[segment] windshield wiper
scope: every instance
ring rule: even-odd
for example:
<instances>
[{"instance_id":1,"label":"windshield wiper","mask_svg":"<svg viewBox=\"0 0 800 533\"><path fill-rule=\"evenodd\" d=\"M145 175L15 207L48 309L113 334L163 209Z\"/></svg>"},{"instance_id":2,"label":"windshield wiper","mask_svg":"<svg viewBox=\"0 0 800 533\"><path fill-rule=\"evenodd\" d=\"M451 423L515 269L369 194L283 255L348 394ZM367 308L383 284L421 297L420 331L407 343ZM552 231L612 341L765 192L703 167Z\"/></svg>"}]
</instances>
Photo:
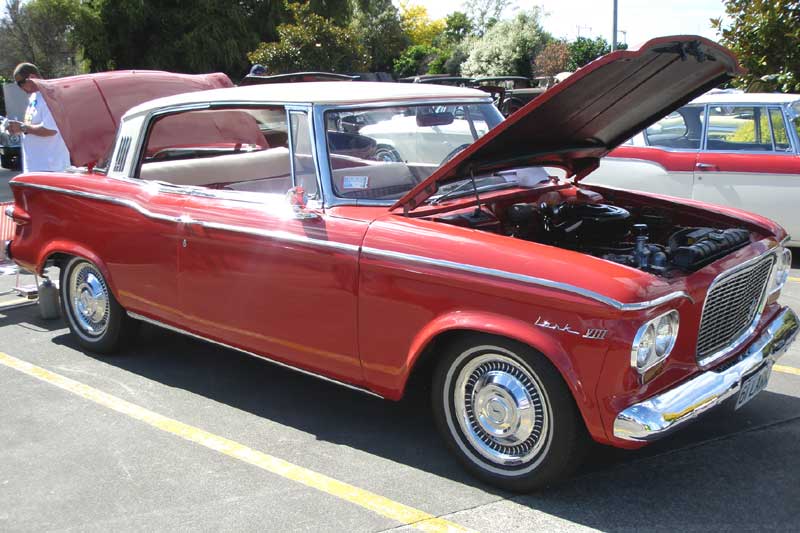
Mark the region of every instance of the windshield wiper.
<instances>
[{"instance_id":1,"label":"windshield wiper","mask_svg":"<svg viewBox=\"0 0 800 533\"><path fill-rule=\"evenodd\" d=\"M463 190L468 186L472 185L472 180L467 180L462 183L451 190L443 194L432 199L430 203L432 205L436 205L448 198L452 197L455 194Z\"/></svg>"}]
</instances>

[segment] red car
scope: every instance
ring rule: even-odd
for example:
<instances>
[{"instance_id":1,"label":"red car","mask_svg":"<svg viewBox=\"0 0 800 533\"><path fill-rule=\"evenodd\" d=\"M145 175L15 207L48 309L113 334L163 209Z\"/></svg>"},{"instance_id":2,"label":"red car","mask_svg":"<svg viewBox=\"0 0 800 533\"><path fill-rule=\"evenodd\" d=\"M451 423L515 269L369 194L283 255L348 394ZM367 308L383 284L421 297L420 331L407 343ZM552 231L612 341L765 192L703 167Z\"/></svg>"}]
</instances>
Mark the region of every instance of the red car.
<instances>
[{"instance_id":1,"label":"red car","mask_svg":"<svg viewBox=\"0 0 800 533\"><path fill-rule=\"evenodd\" d=\"M586 438L624 448L638 448L729 400L738 408L766 386L772 365L798 334L797 316L777 301L791 265L783 228L764 218L734 209L580 184L604 155L639 130L739 72L731 53L702 37L656 38L637 50L615 52L590 64L504 121L488 96L477 90L422 84L325 83L281 84L193 92L147 102L124 113L116 137L94 134L91 117L63 128L74 159L88 164L109 145L111 155L89 172L20 175L11 182L16 204L6 212L18 225L6 252L21 266L42 273L48 265L59 265L63 312L73 334L87 350L108 354L122 347L141 320L201 338L391 400L401 399L411 378L430 382L436 423L453 453L475 476L510 490L529 490L565 474L579 460ZM394 131L390 122L404 123L415 121L413 137L395 145L397 158L381 158L376 131ZM72 107L68 80L39 81L57 117ZM113 103L115 90L103 95Z\"/></svg>"}]
</instances>

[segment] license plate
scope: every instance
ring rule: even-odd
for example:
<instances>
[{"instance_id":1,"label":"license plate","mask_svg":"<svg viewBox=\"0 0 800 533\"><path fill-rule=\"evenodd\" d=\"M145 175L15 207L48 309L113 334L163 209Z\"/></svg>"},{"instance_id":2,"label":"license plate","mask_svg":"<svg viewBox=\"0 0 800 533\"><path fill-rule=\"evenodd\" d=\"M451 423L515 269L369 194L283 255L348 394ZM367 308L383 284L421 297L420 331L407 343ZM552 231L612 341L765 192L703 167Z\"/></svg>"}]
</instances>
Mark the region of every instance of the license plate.
<instances>
[{"instance_id":1,"label":"license plate","mask_svg":"<svg viewBox=\"0 0 800 533\"><path fill-rule=\"evenodd\" d=\"M747 378L742 382L735 406L736 410L748 402L767 386L771 372L771 365L767 364L760 370Z\"/></svg>"}]
</instances>

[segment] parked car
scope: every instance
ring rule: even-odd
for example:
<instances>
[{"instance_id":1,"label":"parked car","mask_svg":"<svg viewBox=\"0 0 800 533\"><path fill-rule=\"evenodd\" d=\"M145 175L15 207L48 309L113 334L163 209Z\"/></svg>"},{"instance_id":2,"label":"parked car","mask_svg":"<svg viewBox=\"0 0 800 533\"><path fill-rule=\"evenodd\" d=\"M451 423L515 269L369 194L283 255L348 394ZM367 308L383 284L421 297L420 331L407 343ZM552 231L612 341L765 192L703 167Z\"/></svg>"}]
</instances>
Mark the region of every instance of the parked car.
<instances>
[{"instance_id":1,"label":"parked car","mask_svg":"<svg viewBox=\"0 0 800 533\"><path fill-rule=\"evenodd\" d=\"M336 73L322 72L297 72L293 73L272 75L248 75L243 78L239 84L241 86L280 83L291 83L321 81L354 81L359 79L359 76L354 76Z\"/></svg>"},{"instance_id":2,"label":"parked car","mask_svg":"<svg viewBox=\"0 0 800 533\"><path fill-rule=\"evenodd\" d=\"M435 422L452 452L473 475L505 489L528 490L564 475L578 463L588 435L597 442L635 449L680 427L720 404L742 406L766 386L773 363L794 340L799 326L795 313L777 302L791 263L784 230L768 219L732 208L582 184L603 156L644 126L739 72L735 58L722 47L701 37L681 36L654 39L637 50L618 51L591 63L504 122L486 94L476 90L426 84L340 83L279 84L197 92L149 101L126 112L119 124L107 168L75 173L20 175L11 182L15 203L7 212L18 227L5 249L17 264L44 275L47 265L59 265L62 309L72 334L85 350L108 354L122 347L140 321L156 324L391 400L402 398L410 381L429 382ZM425 142L440 151L407 142L393 161L377 156L378 137L367 128L402 116L431 131ZM71 109L75 93L38 79L55 111ZM95 133L77 124L65 133L79 146ZM442 157L454 137L468 146L451 157ZM443 127L463 119L472 138ZM545 169L558 166L561 178Z\"/></svg>"},{"instance_id":3,"label":"parked car","mask_svg":"<svg viewBox=\"0 0 800 533\"><path fill-rule=\"evenodd\" d=\"M789 246L800 246L800 212L796 207L800 202L800 94L787 94L715 92L698 98L638 133L602 160L600 168L587 177L586 182L601 184L627 189L653 192L735 207L760 214L778 221L790 234Z\"/></svg>"},{"instance_id":4,"label":"parked car","mask_svg":"<svg viewBox=\"0 0 800 533\"><path fill-rule=\"evenodd\" d=\"M21 143L21 139L20 135L12 134L7 130L7 121L6 117L0 117L0 166L9 169L20 169L22 166ZM9 119L20 120L24 117L28 100L28 96L14 83L4 83L2 87L6 114Z\"/></svg>"},{"instance_id":5,"label":"parked car","mask_svg":"<svg viewBox=\"0 0 800 533\"><path fill-rule=\"evenodd\" d=\"M476 87L500 87L504 89L504 93L502 99L497 105L504 117L513 113L554 85L554 79L548 76L535 78L532 80L523 76L494 76L485 78L476 78L473 82Z\"/></svg>"}]
</instances>

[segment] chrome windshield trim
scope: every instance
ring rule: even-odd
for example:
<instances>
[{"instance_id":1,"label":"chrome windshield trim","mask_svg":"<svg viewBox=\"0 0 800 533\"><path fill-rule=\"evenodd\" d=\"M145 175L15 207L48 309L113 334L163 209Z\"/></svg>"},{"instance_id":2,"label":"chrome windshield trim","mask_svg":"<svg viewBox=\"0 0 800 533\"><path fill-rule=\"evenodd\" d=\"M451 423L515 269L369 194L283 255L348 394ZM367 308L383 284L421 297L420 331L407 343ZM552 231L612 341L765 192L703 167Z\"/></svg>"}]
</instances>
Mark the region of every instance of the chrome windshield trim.
<instances>
[{"instance_id":1,"label":"chrome windshield trim","mask_svg":"<svg viewBox=\"0 0 800 533\"><path fill-rule=\"evenodd\" d=\"M421 264L472 273L524 283L529 285L542 286L578 295L604 304L622 311L637 311L656 307L675 300L685 298L691 301L691 297L684 291L676 291L652 300L630 303L624 303L596 292L569 284L506 271L443 260L367 247L362 247L362 254L408 262Z\"/></svg>"},{"instance_id":2,"label":"chrome windshield trim","mask_svg":"<svg viewBox=\"0 0 800 533\"><path fill-rule=\"evenodd\" d=\"M384 397L367 389L350 384L281 362L274 359L205 337L188 331L147 317L130 311L126 312L131 318L145 322L171 331L245 354L263 361L319 379L359 392L384 400Z\"/></svg>"},{"instance_id":3,"label":"chrome windshield trim","mask_svg":"<svg viewBox=\"0 0 800 533\"><path fill-rule=\"evenodd\" d=\"M768 288L771 277L770 274L753 320L746 330L728 346L698 361L699 367L705 367L733 352L753 334L763 314L768 296ZM716 276L709 286L704 300L700 317L701 323L705 312L709 294L711 293L718 283L722 281L727 277L737 272L751 267L768 256L776 254L780 246L774 246L763 253L731 268L723 272Z\"/></svg>"},{"instance_id":4,"label":"chrome windshield trim","mask_svg":"<svg viewBox=\"0 0 800 533\"><path fill-rule=\"evenodd\" d=\"M122 199L109 196L81 191L77 191L44 185L13 182L11 185L19 187L25 187L50 191L83 198L106 202L130 208L149 218L180 224L195 224L206 228L264 237L287 242L329 248L352 253L358 253L360 246L324 240L293 234L285 231L271 230L213 222L192 219L184 216L176 217L154 213L132 200Z\"/></svg>"}]
</instances>

